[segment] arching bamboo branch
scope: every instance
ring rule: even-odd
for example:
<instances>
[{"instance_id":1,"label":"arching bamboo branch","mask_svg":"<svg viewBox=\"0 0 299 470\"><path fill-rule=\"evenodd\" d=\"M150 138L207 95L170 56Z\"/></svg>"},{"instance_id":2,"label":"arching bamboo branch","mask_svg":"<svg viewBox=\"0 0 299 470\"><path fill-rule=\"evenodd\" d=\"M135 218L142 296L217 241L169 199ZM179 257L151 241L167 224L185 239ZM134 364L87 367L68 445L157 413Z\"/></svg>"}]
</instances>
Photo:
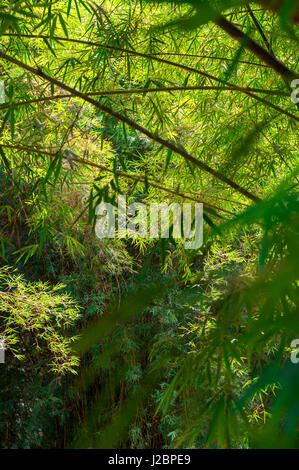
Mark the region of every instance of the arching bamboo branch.
<instances>
[{"instance_id":1,"label":"arching bamboo branch","mask_svg":"<svg viewBox=\"0 0 299 470\"><path fill-rule=\"evenodd\" d=\"M90 103L103 112L113 117L150 138L152 140L166 148L181 156L186 160L214 177L228 185L249 199L255 202L261 201L258 197L235 182L220 173L202 161L197 159L188 153L185 149L178 147L173 143L164 139L145 128L126 116L124 116L116 111L96 101L92 98L81 92L48 75L40 69L36 69L26 64L15 58L9 56L3 52L0 51L0 58L12 63L29 72L53 84L75 96L84 100L85 101Z\"/></svg>"}]
</instances>

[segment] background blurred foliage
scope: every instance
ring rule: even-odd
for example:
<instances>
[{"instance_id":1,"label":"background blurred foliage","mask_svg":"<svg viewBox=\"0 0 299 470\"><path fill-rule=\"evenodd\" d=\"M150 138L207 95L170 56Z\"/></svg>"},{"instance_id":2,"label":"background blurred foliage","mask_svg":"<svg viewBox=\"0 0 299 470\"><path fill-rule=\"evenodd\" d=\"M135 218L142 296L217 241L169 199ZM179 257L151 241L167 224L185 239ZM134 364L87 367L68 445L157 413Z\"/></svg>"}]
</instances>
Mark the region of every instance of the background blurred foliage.
<instances>
[{"instance_id":1,"label":"background blurred foliage","mask_svg":"<svg viewBox=\"0 0 299 470\"><path fill-rule=\"evenodd\" d=\"M6 342L6 365L0 365L0 447L27 448L64 447L112 448L231 447L298 447L298 366L290 362L290 342L298 337L298 111L290 96L290 80L298 76L298 3L294 0L247 2L240 0L170 2L111 0L99 1L3 0L0 6L0 78L5 84L5 101L0 104L0 286L0 333ZM183 243L163 240L99 240L94 236L95 208L101 200L115 203L118 194L126 194L129 202L204 202L204 244L200 250L184 250Z\"/></svg>"}]
</instances>

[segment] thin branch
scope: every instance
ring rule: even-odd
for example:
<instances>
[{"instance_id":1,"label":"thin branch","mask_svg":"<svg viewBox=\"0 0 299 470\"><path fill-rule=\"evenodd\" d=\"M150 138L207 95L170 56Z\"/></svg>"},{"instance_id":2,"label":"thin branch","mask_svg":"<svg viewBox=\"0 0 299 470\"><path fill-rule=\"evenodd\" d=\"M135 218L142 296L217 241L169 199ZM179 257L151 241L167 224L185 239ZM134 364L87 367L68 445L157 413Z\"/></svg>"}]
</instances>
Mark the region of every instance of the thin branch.
<instances>
[{"instance_id":1,"label":"thin branch","mask_svg":"<svg viewBox=\"0 0 299 470\"><path fill-rule=\"evenodd\" d=\"M209 91L213 90L230 91L239 91L232 87L223 87L225 88L214 86L175 86L171 87L150 88L138 89L114 90L109 90L98 92L94 92L86 93L86 96L101 96L122 95L143 94L159 92L186 91ZM73 96L70 94L59 94L50 96L33 99L21 102L13 102L4 105L0 105L0 110L10 109L11 107L26 106L30 104L52 101L59 99L69 98ZM288 93L278 90L269 90L256 88L252 88L248 87L247 90L251 92L258 93L264 93L269 95L278 96L288 96Z\"/></svg>"},{"instance_id":2,"label":"thin branch","mask_svg":"<svg viewBox=\"0 0 299 470\"><path fill-rule=\"evenodd\" d=\"M206 55L202 55L187 53L164 52L158 52L156 53L151 53L152 56L158 56L160 55L184 57L201 58L209 59L212 60L231 61L235 60L232 58L222 57ZM241 60L237 63L245 64L246 65L250 65L267 68L271 68L268 65L260 63L248 61Z\"/></svg>"},{"instance_id":3,"label":"thin branch","mask_svg":"<svg viewBox=\"0 0 299 470\"><path fill-rule=\"evenodd\" d=\"M285 80L288 82L299 78L298 74L287 67L280 61L265 49L259 45L256 41L250 38L247 34L240 30L232 23L222 16L215 20L215 22L218 26L230 35L231 37L244 45L244 47L269 66Z\"/></svg>"},{"instance_id":4,"label":"thin branch","mask_svg":"<svg viewBox=\"0 0 299 470\"><path fill-rule=\"evenodd\" d=\"M211 194L206 194L207 197L216 199L218 200L227 202L231 204L235 204L243 206L248 208L249 206L248 204L235 200L229 199L222 197L221 197L217 194L213 194L209 193ZM77 185L85 185L89 186L90 185L90 181L79 181L75 182L72 182L72 184ZM181 196L185 198L192 197L196 197L196 193L192 192L189 192L187 195ZM201 202L197 196L196 201ZM137 176L137 178L144 178L141 176ZM109 172L113 172L114 173L115 172L109 169ZM159 184L159 181L156 182ZM133 176L135 175L131 175L129 176ZM222 211L222 208L218 208L221 209ZM107 170L108 172L108 167ZM201 193L200 196L201 198Z\"/></svg>"},{"instance_id":5,"label":"thin branch","mask_svg":"<svg viewBox=\"0 0 299 470\"><path fill-rule=\"evenodd\" d=\"M214 60L228 61L229 62L234 60L233 58L214 56L207 55L203 55L188 53L164 52L151 52L151 56L160 56L158 55L167 56L176 56L190 58L202 58ZM271 68L267 65L262 63L240 60L239 63L247 65L250 65L267 68ZM75 51L71 48L62 47L61 49L56 48L55 51L72 51L73 54L85 54L89 51L79 50ZM13 52L28 51L28 44L27 47L21 48L17 48L7 47L5 52ZM39 47L38 51L44 52L48 52L49 50L48 48L42 49Z\"/></svg>"},{"instance_id":6,"label":"thin branch","mask_svg":"<svg viewBox=\"0 0 299 470\"><path fill-rule=\"evenodd\" d=\"M115 46L107 45L97 42L76 39L63 37L59 36L53 36L28 34L10 33L6 33L2 36L16 37L32 39L38 39L53 40L58 42L68 42L91 46L99 47L106 50L110 50L118 52L125 53L135 56L157 61L158 62L177 67L187 71L197 73L203 76L212 80L215 80L225 85L224 81L207 73L180 63L175 62L164 59L157 56L159 54L150 54L139 52L132 50ZM243 88L231 84L229 85L234 86L240 90Z\"/></svg>"},{"instance_id":7,"label":"thin branch","mask_svg":"<svg viewBox=\"0 0 299 470\"><path fill-rule=\"evenodd\" d=\"M201 203L207 206L231 215L235 215L232 212L217 206L206 201L192 196L186 195L175 190L166 187L153 180L146 180L145 177L138 175L138 176L129 174L119 170L116 171L118 176L135 181L143 183L147 183L148 185L160 190L179 197L196 202ZM20 145L0 144L1 147L8 148L14 150L18 150L23 151L29 153L34 153L47 156L51 158L55 158L60 151L60 150L54 153ZM79 158L76 154L72 153L72 161L79 163L108 172L114 175L115 171L109 168L104 165L92 162L90 160ZM62 158L68 162L69 162L68 158L62 154Z\"/></svg>"},{"instance_id":8,"label":"thin branch","mask_svg":"<svg viewBox=\"0 0 299 470\"><path fill-rule=\"evenodd\" d=\"M254 14L249 4L248 5L248 11L262 38L268 50L272 55L272 56L276 58L276 57L269 41L265 34L263 29L261 25Z\"/></svg>"}]
</instances>

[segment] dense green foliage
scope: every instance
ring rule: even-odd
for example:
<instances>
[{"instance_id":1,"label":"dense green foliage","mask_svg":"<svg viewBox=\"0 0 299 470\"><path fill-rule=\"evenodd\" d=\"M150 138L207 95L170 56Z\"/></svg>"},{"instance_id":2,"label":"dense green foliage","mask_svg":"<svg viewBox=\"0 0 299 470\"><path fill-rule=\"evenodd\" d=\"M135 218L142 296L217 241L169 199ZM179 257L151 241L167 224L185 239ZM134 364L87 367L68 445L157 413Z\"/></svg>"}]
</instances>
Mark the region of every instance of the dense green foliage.
<instances>
[{"instance_id":1,"label":"dense green foliage","mask_svg":"<svg viewBox=\"0 0 299 470\"><path fill-rule=\"evenodd\" d=\"M298 106L291 97L294 80L298 80L298 6L296 1L259 1L249 4L243 0L201 1L102 0L98 3L80 0L2 0L0 7L0 84L5 92L0 107L0 339L5 339L5 364L0 364L0 447L5 448L174 448L216 448L299 447L299 366L290 361L291 341L299 337L298 302ZM94 232L97 205L103 201L116 205L118 194L125 194L129 202L203 202L204 242L199 250L186 250L183 241L168 239L98 239Z\"/></svg>"}]
</instances>

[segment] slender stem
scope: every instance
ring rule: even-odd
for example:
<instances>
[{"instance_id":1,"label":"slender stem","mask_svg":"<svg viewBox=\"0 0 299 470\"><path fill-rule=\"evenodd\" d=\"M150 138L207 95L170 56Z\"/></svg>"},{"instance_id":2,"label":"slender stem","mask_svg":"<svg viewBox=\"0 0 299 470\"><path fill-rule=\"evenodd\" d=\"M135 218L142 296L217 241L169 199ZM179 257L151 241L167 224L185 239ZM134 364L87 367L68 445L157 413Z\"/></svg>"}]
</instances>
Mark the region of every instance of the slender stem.
<instances>
[{"instance_id":1,"label":"slender stem","mask_svg":"<svg viewBox=\"0 0 299 470\"><path fill-rule=\"evenodd\" d=\"M117 170L116 172L118 176L135 181L145 183L146 181L148 185L160 190L168 193L174 195L178 196L184 199L190 200L195 202L202 203L207 206L226 213L231 215L235 215L233 213L227 210L210 203L202 199L181 193L175 190L166 187L153 180L146 180L144 176L138 175L133 175ZM0 144L1 147L22 151L30 153L34 153L44 155L52 158L56 157L59 151L54 153L20 145ZM111 169L101 164L95 163L89 160L81 158L72 153L72 161L79 163L108 172L114 174L114 170ZM69 162L68 158L62 155L62 158Z\"/></svg>"},{"instance_id":2,"label":"slender stem","mask_svg":"<svg viewBox=\"0 0 299 470\"><path fill-rule=\"evenodd\" d=\"M269 41L265 34L263 29L261 25L254 14L249 4L248 5L248 11L261 36L267 48L272 55L272 56L276 58L276 57Z\"/></svg>"},{"instance_id":3,"label":"slender stem","mask_svg":"<svg viewBox=\"0 0 299 470\"><path fill-rule=\"evenodd\" d=\"M232 87L224 87L224 88L216 86L175 86L171 87L151 88L138 89L112 90L86 93L87 96L101 96L122 95L143 94L161 92L184 91L194 91L199 90L206 91L216 90L227 91L239 91ZM69 98L73 96L70 94L58 94L60 95L55 95L38 98L20 102L12 102L4 105L0 105L0 110L10 109L11 107L26 106L30 104L52 101L59 99ZM275 96L288 96L288 93L278 90L268 90L264 89L252 88L248 87L247 90L257 93L263 93Z\"/></svg>"},{"instance_id":4,"label":"slender stem","mask_svg":"<svg viewBox=\"0 0 299 470\"><path fill-rule=\"evenodd\" d=\"M151 53L151 55L156 56L162 55L167 56L191 57L194 58L203 58L213 60L218 60L228 62L226 61L231 61L235 60L233 58L221 57L217 56L203 55L187 53L166 52L158 52L156 53ZM269 68L269 66L265 64L255 62L240 60L239 63L247 65L251 65L259 67Z\"/></svg>"},{"instance_id":5,"label":"slender stem","mask_svg":"<svg viewBox=\"0 0 299 470\"><path fill-rule=\"evenodd\" d=\"M215 20L215 23L222 29L226 32L234 39L243 44L245 48L251 52L263 62L268 65L285 80L288 82L290 82L295 79L299 78L298 74L290 69L265 49L259 45L256 41L250 38L247 34L240 30L232 23L222 16L219 16L219 18Z\"/></svg>"}]
</instances>

